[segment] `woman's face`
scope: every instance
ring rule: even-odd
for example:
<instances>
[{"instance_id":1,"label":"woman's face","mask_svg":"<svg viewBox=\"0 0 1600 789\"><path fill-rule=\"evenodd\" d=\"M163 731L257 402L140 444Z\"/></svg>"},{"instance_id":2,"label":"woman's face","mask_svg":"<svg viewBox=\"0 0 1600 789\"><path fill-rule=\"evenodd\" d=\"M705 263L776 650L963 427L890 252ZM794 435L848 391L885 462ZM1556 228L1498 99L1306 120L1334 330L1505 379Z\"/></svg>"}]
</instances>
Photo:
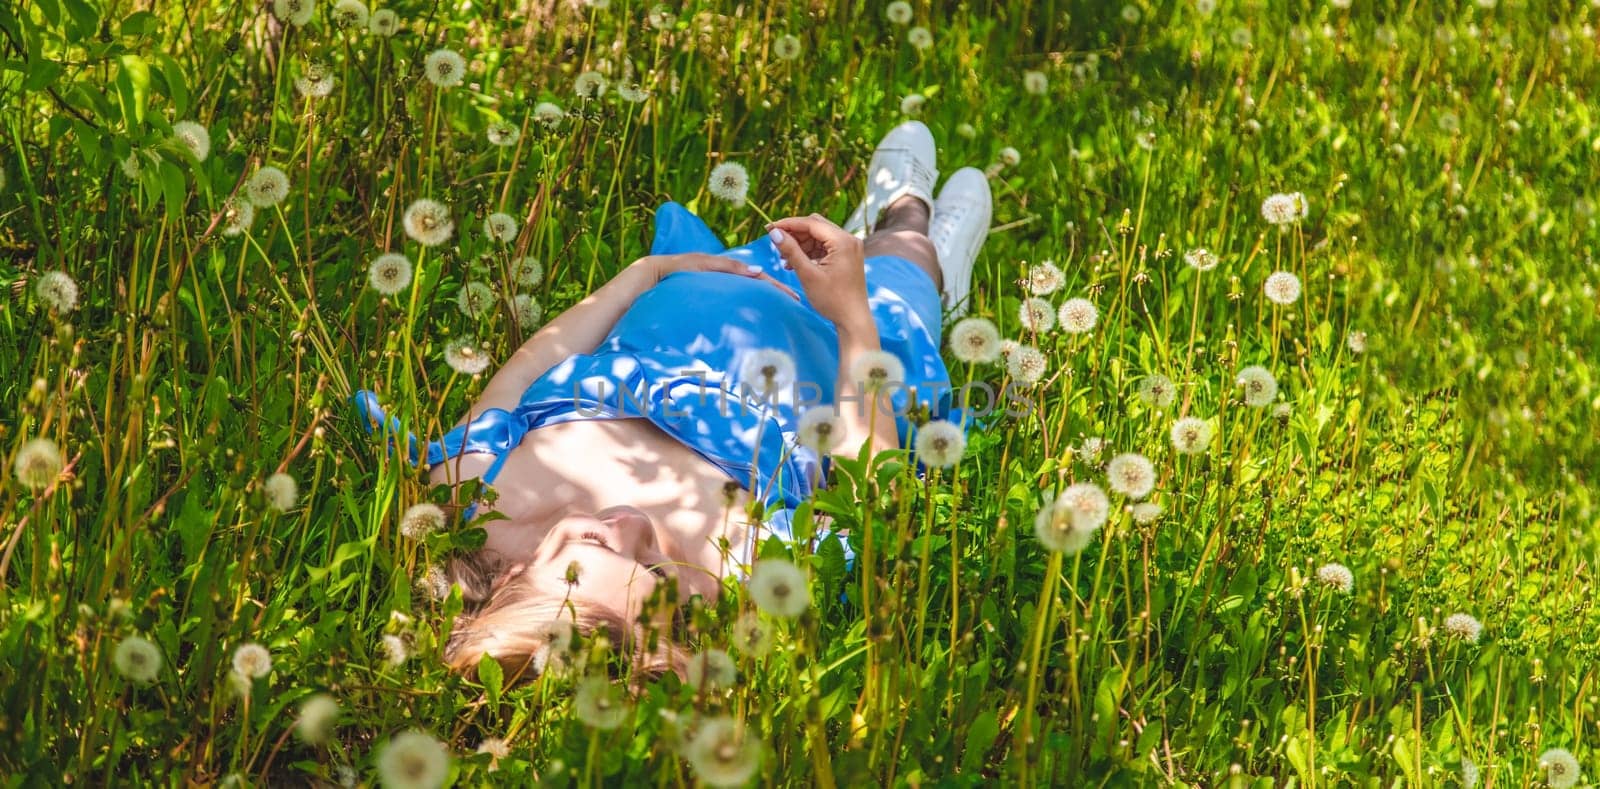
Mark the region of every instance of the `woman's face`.
<instances>
[{"instance_id":1,"label":"woman's face","mask_svg":"<svg viewBox=\"0 0 1600 789\"><path fill-rule=\"evenodd\" d=\"M687 567L660 550L655 525L644 512L630 506L616 506L591 514L571 514L557 521L526 562L511 566L508 575L522 573L540 594L558 599L569 598L576 605L590 604L608 607L634 620L658 584L669 577L677 580L680 603L697 593L710 598L715 596L720 586L714 577L699 568ZM568 572L576 564L575 584Z\"/></svg>"}]
</instances>

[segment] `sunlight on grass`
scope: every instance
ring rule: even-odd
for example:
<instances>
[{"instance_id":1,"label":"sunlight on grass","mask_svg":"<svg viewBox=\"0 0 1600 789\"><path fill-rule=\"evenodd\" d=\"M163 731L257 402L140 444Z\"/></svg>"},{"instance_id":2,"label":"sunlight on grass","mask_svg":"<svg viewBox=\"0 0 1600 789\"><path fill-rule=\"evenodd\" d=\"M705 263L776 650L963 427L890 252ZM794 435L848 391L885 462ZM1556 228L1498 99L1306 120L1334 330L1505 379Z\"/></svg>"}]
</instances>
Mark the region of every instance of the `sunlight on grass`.
<instances>
[{"instance_id":1,"label":"sunlight on grass","mask_svg":"<svg viewBox=\"0 0 1600 789\"><path fill-rule=\"evenodd\" d=\"M0 285L0 387L13 405L0 420L0 774L16 785L636 785L1576 785L1600 768L1600 611L1594 606L1596 469L1600 469L1596 231L1596 9L1493 1L1373 11L1361 2L885 3L396 2L155 3L45 0L0 8ZM795 513L794 534L847 533L853 564L837 540L761 543L755 576L684 612L690 676L608 678L623 645L554 631L543 675L529 682L488 659L467 679L438 659L464 596L440 568L485 535L454 515L475 489L436 487L364 427L349 397L364 388L417 437L443 435L526 337L646 253L655 206L683 202L732 244L761 236L768 218L819 212L841 222L859 198L873 145L909 114L938 136L941 171L979 167L995 192L993 228L975 269L969 321L945 325L950 375L983 412L964 437L928 427L915 464L904 451L837 463L833 483Z\"/></svg>"}]
</instances>

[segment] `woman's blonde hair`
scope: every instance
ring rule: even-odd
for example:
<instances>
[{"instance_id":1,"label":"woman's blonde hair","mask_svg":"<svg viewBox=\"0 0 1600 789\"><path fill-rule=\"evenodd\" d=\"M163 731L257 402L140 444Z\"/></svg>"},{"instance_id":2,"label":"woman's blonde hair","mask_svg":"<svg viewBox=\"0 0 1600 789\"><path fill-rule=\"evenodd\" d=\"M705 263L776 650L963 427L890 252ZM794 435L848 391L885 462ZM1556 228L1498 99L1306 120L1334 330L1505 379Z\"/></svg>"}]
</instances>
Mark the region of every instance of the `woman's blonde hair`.
<instances>
[{"instance_id":1,"label":"woman's blonde hair","mask_svg":"<svg viewBox=\"0 0 1600 789\"><path fill-rule=\"evenodd\" d=\"M551 648L551 623L569 622L585 640L597 633L603 634L629 658L636 678L650 679L671 671L683 677L690 652L672 640L671 633L653 638L642 623L629 621L622 612L598 604L540 593L521 573L505 574L511 564L492 551L482 550L447 560L446 577L461 589L465 607L455 622L444 648L444 661L452 670L474 677L481 658L487 654L500 663L508 683L536 678L545 668Z\"/></svg>"}]
</instances>

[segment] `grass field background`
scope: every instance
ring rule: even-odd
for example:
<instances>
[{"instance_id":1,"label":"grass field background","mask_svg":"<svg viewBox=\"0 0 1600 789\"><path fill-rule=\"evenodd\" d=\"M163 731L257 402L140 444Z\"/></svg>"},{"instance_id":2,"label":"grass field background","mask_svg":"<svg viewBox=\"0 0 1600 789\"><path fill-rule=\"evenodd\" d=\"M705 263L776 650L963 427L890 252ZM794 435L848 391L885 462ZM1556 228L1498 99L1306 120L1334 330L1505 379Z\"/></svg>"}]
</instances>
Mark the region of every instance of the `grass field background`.
<instances>
[{"instance_id":1,"label":"grass field background","mask_svg":"<svg viewBox=\"0 0 1600 789\"><path fill-rule=\"evenodd\" d=\"M319 0L305 26L284 25L270 4L41 1L0 9L0 313L0 781L9 785L377 783L395 738L420 730L447 750L455 784L688 784L719 779L690 758L697 721L726 716L742 723L759 761L750 782L834 785L1577 785L1600 770L1600 612L1595 607L1595 469L1600 469L1595 174L1600 163L1596 14L1586 3L915 3L903 25L885 3L395 3L396 34L376 35ZM459 595L440 597L427 569L475 538L465 525L413 541L397 528L409 505L447 498L363 432L345 398L368 387L421 436L450 428L485 380L447 367L445 345L469 337L503 361L529 332L511 299L526 292L548 319L646 251L652 209L666 198L690 204L732 243L756 237L767 217L817 211L841 221L859 197L871 147L909 113L935 130L942 169L988 168L995 197L994 229L976 267L973 311L1048 359L1030 414L974 429L959 465L919 478L891 456L873 488L839 485L816 503L881 547L847 574L835 558L768 544L808 569L813 605L799 620L768 619L775 645L762 656L730 648L729 623L754 608L739 583L691 617L694 648L730 650L738 676L731 689L699 691L671 677L646 686L614 729L579 719L571 676L518 685L450 676L436 658ZM1143 523L1113 494L1111 518L1080 554L1050 553L1034 535L1035 514L1072 482L1105 482L1104 461L1124 451L1151 458L1161 514ZM1050 260L1066 274L1051 306L1082 296L1099 309L1091 332L1024 332L1018 319L1030 266ZM287 196L231 235L226 202L264 165L287 175ZM402 212L418 197L447 203L457 228L447 244L425 249L402 232ZM416 277L394 297L373 291L367 266L385 251L407 254ZM707 174L725 160L749 169L748 206L711 198ZM1268 368L1281 388L1273 405L1248 407L1234 376L1250 364ZM424 79L424 58L445 47L469 64L461 84L442 89ZM1193 416L1215 431L1205 453L1178 455L1168 437L1175 419ZM297 721L313 696L339 705L326 738L300 737ZM1307 215L1283 227L1266 222L1261 205L1273 193L1302 193ZM1016 385L1005 366L950 363L955 380ZM1177 400L1161 409L1138 398L1139 383L1157 373L1176 382ZM511 246L486 238L483 217L500 210L523 224ZM471 319L457 305L469 282L492 287L496 306ZM1295 273L1304 291L1287 306L1264 297L1272 272ZM231 679L240 645L269 650L262 677ZM174 138L182 120L209 131L204 160ZM544 263L539 283L519 287L512 263L530 254ZM604 95L582 100L574 83L587 70L605 77ZM130 639L146 639L160 660L129 668ZM1185 263L1197 247L1219 259L1209 272Z\"/></svg>"}]
</instances>

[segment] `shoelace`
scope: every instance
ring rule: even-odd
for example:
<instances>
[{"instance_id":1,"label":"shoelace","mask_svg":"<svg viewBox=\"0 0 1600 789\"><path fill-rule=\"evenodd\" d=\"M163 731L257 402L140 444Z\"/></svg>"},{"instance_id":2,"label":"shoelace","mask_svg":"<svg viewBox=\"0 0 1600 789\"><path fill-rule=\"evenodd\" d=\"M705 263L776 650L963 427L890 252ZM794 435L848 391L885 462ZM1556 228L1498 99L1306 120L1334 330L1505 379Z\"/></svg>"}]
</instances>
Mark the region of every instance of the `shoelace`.
<instances>
[{"instance_id":1,"label":"shoelace","mask_svg":"<svg viewBox=\"0 0 1600 789\"><path fill-rule=\"evenodd\" d=\"M882 149L877 153L883 155L893 155L902 159L908 159L912 172L906 182L916 182L924 184L930 188L937 181L937 172L929 169L924 161L915 155L910 149L898 148ZM894 169L887 164L882 164L873 168L874 172L884 169Z\"/></svg>"}]
</instances>

